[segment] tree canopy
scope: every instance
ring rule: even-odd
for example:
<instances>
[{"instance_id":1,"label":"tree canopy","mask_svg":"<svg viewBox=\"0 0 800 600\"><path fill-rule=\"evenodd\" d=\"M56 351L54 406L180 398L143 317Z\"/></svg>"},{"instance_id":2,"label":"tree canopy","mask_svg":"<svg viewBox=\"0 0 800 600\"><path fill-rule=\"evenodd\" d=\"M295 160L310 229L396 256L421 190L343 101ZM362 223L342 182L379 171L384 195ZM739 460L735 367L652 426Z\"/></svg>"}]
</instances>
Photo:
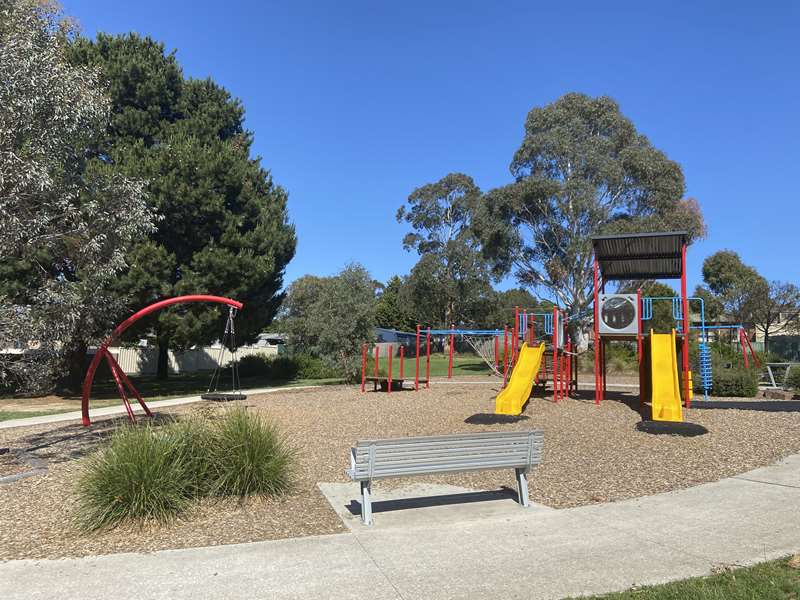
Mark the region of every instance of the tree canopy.
<instances>
[{"instance_id":1,"label":"tree canopy","mask_svg":"<svg viewBox=\"0 0 800 600\"><path fill-rule=\"evenodd\" d=\"M131 268L118 280L118 293L134 297L134 305L143 305L165 296L192 293L209 293L234 297L246 304L236 326L245 340L251 338L271 322L282 300L283 272L295 252L295 229L288 223L286 191L273 183L270 173L261 166L259 157L250 157L253 135L244 128L244 106L213 80L185 79L174 53L166 53L163 45L147 37L130 34L115 36L99 34L96 40L77 39L71 48L72 63L97 68L108 83L112 101L112 117L105 136L93 151L130 176L147 180L150 203L161 218L157 231L131 251ZM166 376L168 347L181 347L214 340L221 332L221 314L214 308L196 306L165 311L149 322L159 346L159 375Z\"/></svg>"},{"instance_id":2,"label":"tree canopy","mask_svg":"<svg viewBox=\"0 0 800 600\"><path fill-rule=\"evenodd\" d=\"M141 181L86 151L102 142L109 121L110 105L96 68L70 65L66 57L74 31L51 3L17 0L0 3L0 221L4 225L0 243L0 347L5 349L17 347L26 351L18 355L0 354L0 383L17 389L49 389L61 375L72 370L80 375L82 360L70 365L70 358L83 358L87 345L103 334L124 308L125 298L113 292L114 278L127 267L129 248L153 230L153 216Z\"/></svg>"},{"instance_id":3,"label":"tree canopy","mask_svg":"<svg viewBox=\"0 0 800 600\"><path fill-rule=\"evenodd\" d=\"M416 321L443 325L474 322L485 306L486 299L491 293L491 279L488 265L481 252L479 240L474 235L472 220L482 194L471 178L461 173L451 173L438 181L418 188L409 195L406 205L401 206L397 213L397 221L409 224L412 229L403 239L405 249L416 251L420 256L419 262L412 270L407 281L412 305L417 308Z\"/></svg>"},{"instance_id":4,"label":"tree canopy","mask_svg":"<svg viewBox=\"0 0 800 600\"><path fill-rule=\"evenodd\" d=\"M281 324L290 336L290 342L296 348L322 358L330 364L337 367L350 376L355 376L360 367L359 360L361 344L371 342L374 338L376 295L376 284L364 267L358 264L350 264L334 277L302 276L289 286L281 317Z\"/></svg>"},{"instance_id":5,"label":"tree canopy","mask_svg":"<svg viewBox=\"0 0 800 600\"><path fill-rule=\"evenodd\" d=\"M548 106L532 108L526 119L524 138L510 165L513 183L490 191L485 195L473 222L482 242L484 252L492 261L496 274L513 273L520 284L535 290L543 290L572 312L583 310L591 302L592 262L591 236L596 234L674 229L688 230L690 241L704 235L704 224L696 201L684 198L684 179L680 166L655 147L620 110L616 102L607 97L594 97L570 92Z\"/></svg>"}]
</instances>

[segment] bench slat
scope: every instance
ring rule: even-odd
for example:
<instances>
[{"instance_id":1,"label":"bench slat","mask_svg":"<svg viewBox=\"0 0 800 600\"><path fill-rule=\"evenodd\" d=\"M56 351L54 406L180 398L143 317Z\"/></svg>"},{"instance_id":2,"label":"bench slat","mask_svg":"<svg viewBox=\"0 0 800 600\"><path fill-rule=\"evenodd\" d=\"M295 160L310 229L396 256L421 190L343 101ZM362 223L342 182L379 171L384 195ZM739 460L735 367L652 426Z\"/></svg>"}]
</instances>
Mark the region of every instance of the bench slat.
<instances>
[{"instance_id":1,"label":"bench slat","mask_svg":"<svg viewBox=\"0 0 800 600\"><path fill-rule=\"evenodd\" d=\"M390 462L377 462L373 469L376 473L379 470L388 471L401 468L407 465L415 465L426 466L432 469L437 469L443 466L465 464L490 464L496 462L512 462L521 466L528 466L528 453L516 453L514 454L500 454L481 456L467 456L451 458L445 457L430 457L423 459L417 459L411 458ZM356 463L356 469L361 469L368 470L370 464L366 463Z\"/></svg>"},{"instance_id":2,"label":"bench slat","mask_svg":"<svg viewBox=\"0 0 800 600\"><path fill-rule=\"evenodd\" d=\"M437 448L463 448L474 447L481 448L490 447L494 445L512 445L514 444L528 446L528 438L526 438L507 439L465 440L461 441L455 440L446 440L427 442L414 445L408 444L387 444L376 442L370 443L360 442L355 448L357 452L367 452L371 446L385 450L411 448L419 450ZM542 440L538 440L534 435L534 443L542 443Z\"/></svg>"},{"instance_id":3,"label":"bench slat","mask_svg":"<svg viewBox=\"0 0 800 600\"><path fill-rule=\"evenodd\" d=\"M415 448L411 447L399 448L385 448L375 445L374 454L384 460L390 460L396 456L433 456L438 455L479 454L517 451L527 453L529 449L529 444L500 444L496 445L457 447L444 447L446 446ZM369 448L357 449L356 460L368 460L370 455ZM541 450L542 444L534 444L534 450Z\"/></svg>"},{"instance_id":4,"label":"bench slat","mask_svg":"<svg viewBox=\"0 0 800 600\"><path fill-rule=\"evenodd\" d=\"M415 445L432 442L444 442L460 440L469 441L475 441L493 438L499 439L506 438L514 438L525 439L531 435L534 437L543 437L543 432L538 430L533 431L495 432L486 432L442 435L438 436L424 436L408 438L388 438L369 440L359 440L356 445L358 446L367 445L380 445L384 446L403 445Z\"/></svg>"}]
</instances>

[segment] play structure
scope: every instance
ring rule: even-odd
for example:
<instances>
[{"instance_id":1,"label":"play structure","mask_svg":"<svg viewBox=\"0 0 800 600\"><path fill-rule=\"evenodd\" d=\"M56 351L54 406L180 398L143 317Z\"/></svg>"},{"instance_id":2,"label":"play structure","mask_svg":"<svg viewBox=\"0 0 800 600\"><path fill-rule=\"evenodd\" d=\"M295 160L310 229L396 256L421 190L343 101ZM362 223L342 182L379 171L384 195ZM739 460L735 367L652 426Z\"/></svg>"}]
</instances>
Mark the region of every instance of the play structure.
<instances>
[{"instance_id":1,"label":"play structure","mask_svg":"<svg viewBox=\"0 0 800 600\"><path fill-rule=\"evenodd\" d=\"M105 340L99 345L89 366L82 387L82 419L84 427L91 424L89 412L89 398L94 377L100 363L104 358L109 368L130 421L134 423L135 417L127 393L132 394L147 415L153 416L142 397L109 351L109 346L119 339L123 333L139 320L158 311L173 305L202 302L222 304L229 307L228 317L220 355L220 360L227 343L235 343L233 320L237 312L243 308L243 304L233 299L210 295L188 295L165 299L150 305L138 311L119 324ZM219 384L221 364L217 364L208 392L203 396L212 399L242 399L247 397L240 393L235 348L231 350L234 357L231 366L233 388L231 394L224 394L217 391L217 385Z\"/></svg>"},{"instance_id":2,"label":"play structure","mask_svg":"<svg viewBox=\"0 0 800 600\"><path fill-rule=\"evenodd\" d=\"M683 408L691 406L694 385L689 355L690 336L697 335L697 370L705 398L712 387L712 369L709 336L714 331L729 330L737 336L742 349L745 368L758 365L758 360L742 325L706 325L703 298L687 297L686 260L687 234L683 231L597 236L592 238L594 258L592 322L594 351L595 403L601 405L607 390L607 347L612 342L636 342L641 404L650 401L653 420L679 422L683 420ZM552 381L554 403L577 390L578 354L572 351L568 322L584 319L588 314L567 315L556 307L551 313L536 313L516 308L511 340L510 381L496 398L495 411L501 414L520 414L536 383ZM611 281L657 280L680 279L680 295L669 297L646 297L638 289L636 293L606 293L606 284ZM650 324L654 314L654 303L670 303L673 325L670 331L656 332ZM690 307L696 305L694 324L690 323Z\"/></svg>"}]
</instances>

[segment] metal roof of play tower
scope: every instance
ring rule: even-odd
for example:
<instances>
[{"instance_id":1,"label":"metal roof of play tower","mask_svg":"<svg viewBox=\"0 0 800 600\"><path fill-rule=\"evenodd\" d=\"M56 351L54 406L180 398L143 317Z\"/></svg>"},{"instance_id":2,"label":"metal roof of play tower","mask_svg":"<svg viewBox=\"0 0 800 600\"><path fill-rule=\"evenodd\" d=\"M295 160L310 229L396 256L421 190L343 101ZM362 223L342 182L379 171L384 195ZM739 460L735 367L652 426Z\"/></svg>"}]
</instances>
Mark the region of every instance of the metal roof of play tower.
<instances>
[{"instance_id":1,"label":"metal roof of play tower","mask_svg":"<svg viewBox=\"0 0 800 600\"><path fill-rule=\"evenodd\" d=\"M592 241L595 255L604 281L617 280L656 279L677 279L682 277L682 249L689 235L684 231L673 231L671 232L644 233L592 236Z\"/></svg>"}]
</instances>

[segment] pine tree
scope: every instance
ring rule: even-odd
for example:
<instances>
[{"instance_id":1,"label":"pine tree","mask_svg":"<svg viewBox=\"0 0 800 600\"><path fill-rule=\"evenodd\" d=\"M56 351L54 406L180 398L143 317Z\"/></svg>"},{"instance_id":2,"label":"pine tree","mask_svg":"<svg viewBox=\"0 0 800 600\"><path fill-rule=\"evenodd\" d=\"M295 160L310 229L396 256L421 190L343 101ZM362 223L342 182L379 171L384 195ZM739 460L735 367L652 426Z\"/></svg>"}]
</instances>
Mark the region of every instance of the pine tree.
<instances>
[{"instance_id":1,"label":"pine tree","mask_svg":"<svg viewBox=\"0 0 800 600\"><path fill-rule=\"evenodd\" d=\"M131 176L147 180L149 200L159 217L157 232L130 254L131 267L118 282L118 293L134 297L132 309L167 296L195 293L206 293L235 297L246 306L236 325L241 337L252 338L271 322L281 302L284 268L294 255L296 240L293 226L288 222L286 192L272 181L270 174L251 153L253 134L244 128L244 107L213 80L185 79L174 53L166 54L162 43L133 34L114 36L99 34L95 41L80 39L72 46L72 60L77 64L95 66L106 77L112 99L113 114L106 139L95 150ZM210 342L220 335L222 316L216 307L195 306L165 311L147 325L159 345L159 377L167 377L167 350Z\"/></svg>"}]
</instances>

